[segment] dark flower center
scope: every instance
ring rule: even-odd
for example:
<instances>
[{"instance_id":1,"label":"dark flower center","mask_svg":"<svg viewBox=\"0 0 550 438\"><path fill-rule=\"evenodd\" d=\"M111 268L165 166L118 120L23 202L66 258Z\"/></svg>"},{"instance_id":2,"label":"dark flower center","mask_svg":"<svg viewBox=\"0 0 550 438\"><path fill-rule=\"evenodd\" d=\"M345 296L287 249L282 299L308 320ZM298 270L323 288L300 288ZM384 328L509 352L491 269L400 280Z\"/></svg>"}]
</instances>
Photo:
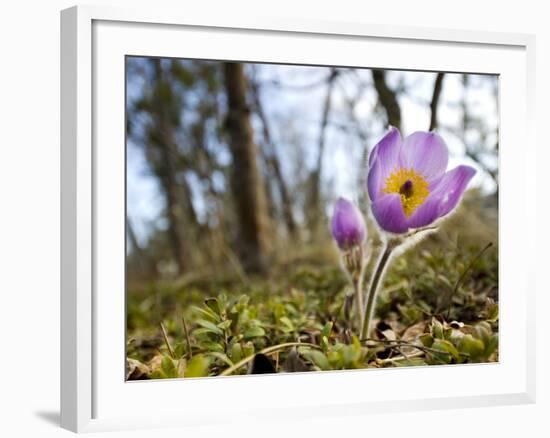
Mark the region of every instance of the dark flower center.
<instances>
[{"instance_id":1,"label":"dark flower center","mask_svg":"<svg viewBox=\"0 0 550 438\"><path fill-rule=\"evenodd\" d=\"M403 195L407 198L410 198L413 194L413 182L409 179L403 183L399 190L399 193Z\"/></svg>"},{"instance_id":2,"label":"dark flower center","mask_svg":"<svg viewBox=\"0 0 550 438\"><path fill-rule=\"evenodd\" d=\"M400 168L391 173L387 178L385 186L383 190L384 193L390 193L399 194L403 208L406 217L410 217L419 206L423 204L430 192L428 183L422 175L418 173L413 169Z\"/></svg>"}]
</instances>

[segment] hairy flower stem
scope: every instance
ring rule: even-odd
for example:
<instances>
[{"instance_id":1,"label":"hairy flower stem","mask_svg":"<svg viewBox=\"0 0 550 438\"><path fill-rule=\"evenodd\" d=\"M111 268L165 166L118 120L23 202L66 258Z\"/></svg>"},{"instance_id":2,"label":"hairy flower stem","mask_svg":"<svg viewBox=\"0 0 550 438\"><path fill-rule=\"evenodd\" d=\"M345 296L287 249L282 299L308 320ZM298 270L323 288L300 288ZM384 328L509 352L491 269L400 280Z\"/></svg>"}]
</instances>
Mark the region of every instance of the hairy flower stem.
<instances>
[{"instance_id":1,"label":"hairy flower stem","mask_svg":"<svg viewBox=\"0 0 550 438\"><path fill-rule=\"evenodd\" d=\"M352 323L354 328L358 332L362 329L364 308L363 299L363 285L364 271L368 258L366 255L366 247L362 244L353 247L342 254L342 262L344 270L349 274L350 282L353 288L353 295L347 296L344 305L344 315L349 329L352 329ZM357 314L355 321L350 318L351 307L355 307Z\"/></svg>"},{"instance_id":2,"label":"hairy flower stem","mask_svg":"<svg viewBox=\"0 0 550 438\"><path fill-rule=\"evenodd\" d=\"M362 322L361 339L365 339L368 338L373 311L377 293L385 272L386 268L391 256L392 252L397 245L397 241L389 240L385 245L377 264L369 287L366 306Z\"/></svg>"},{"instance_id":3,"label":"hairy flower stem","mask_svg":"<svg viewBox=\"0 0 550 438\"><path fill-rule=\"evenodd\" d=\"M364 307L363 300L362 283L363 275L359 275L357 278L353 278L352 282L354 290L356 303L355 304L356 309L357 313L357 317L358 331L363 327L363 321L364 315L363 311Z\"/></svg>"}]
</instances>

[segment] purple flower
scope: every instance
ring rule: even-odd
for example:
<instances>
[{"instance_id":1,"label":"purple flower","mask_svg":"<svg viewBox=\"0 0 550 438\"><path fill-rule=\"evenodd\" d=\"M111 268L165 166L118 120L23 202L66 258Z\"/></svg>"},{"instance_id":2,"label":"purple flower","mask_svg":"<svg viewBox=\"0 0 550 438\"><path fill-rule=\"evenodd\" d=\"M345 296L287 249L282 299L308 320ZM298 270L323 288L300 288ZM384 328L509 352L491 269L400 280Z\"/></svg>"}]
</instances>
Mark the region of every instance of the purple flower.
<instances>
[{"instance_id":1,"label":"purple flower","mask_svg":"<svg viewBox=\"0 0 550 438\"><path fill-rule=\"evenodd\" d=\"M359 245L363 243L366 237L366 228L363 216L357 207L352 203L343 198L338 198L335 205L332 220L332 234L340 249L347 250Z\"/></svg>"},{"instance_id":2,"label":"purple flower","mask_svg":"<svg viewBox=\"0 0 550 438\"><path fill-rule=\"evenodd\" d=\"M402 140L399 131L392 127L374 148L369 157L368 190L374 217L383 230L394 233L405 233L410 229L425 227L452 211L457 205L469 182L476 172L472 167L461 165L447 172L448 152L446 145L440 136L432 132L415 132Z\"/></svg>"}]
</instances>

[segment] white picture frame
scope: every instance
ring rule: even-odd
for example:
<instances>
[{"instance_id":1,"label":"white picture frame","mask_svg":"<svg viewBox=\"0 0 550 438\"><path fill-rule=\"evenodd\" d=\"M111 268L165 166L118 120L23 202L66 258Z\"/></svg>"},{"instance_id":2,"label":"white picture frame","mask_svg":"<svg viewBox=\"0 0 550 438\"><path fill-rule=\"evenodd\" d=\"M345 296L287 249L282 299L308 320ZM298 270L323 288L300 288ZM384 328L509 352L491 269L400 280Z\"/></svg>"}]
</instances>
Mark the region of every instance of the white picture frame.
<instances>
[{"instance_id":1,"label":"white picture frame","mask_svg":"<svg viewBox=\"0 0 550 438\"><path fill-rule=\"evenodd\" d=\"M187 425L229 421L247 416L274 421L278 416L303 417L334 415L359 415L375 412L530 403L535 400L534 277L528 256L535 243L535 215L521 205L535 205L535 178L536 156L534 137L534 36L530 35L348 23L250 17L229 20L221 16L197 14L187 8L181 11L164 11L153 7L143 10L80 6L61 11L61 119L61 426L76 432ZM499 74L501 78L500 137L500 216L501 352L498 364L421 367L407 369L369 370L291 375L234 377L217 379L182 379L152 382L125 382L122 361L124 350L124 247L123 197L124 189L124 142L120 142L125 127L119 124L124 112L124 59L125 55L141 55L319 64L351 65L424 70L466 71ZM208 397L218 392L237 394L230 406L212 406ZM141 397L158 401L143 411L133 401ZM370 62L356 54L369 50ZM262 396L262 391L270 393L269 399Z\"/></svg>"}]
</instances>

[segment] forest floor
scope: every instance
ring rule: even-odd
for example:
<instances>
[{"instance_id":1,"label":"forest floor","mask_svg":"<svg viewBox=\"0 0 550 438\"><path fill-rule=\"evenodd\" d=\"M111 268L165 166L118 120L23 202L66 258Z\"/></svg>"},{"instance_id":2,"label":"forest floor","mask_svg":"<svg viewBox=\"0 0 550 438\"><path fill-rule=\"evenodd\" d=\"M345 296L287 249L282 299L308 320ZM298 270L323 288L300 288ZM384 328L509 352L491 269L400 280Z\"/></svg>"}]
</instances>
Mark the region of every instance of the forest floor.
<instances>
[{"instance_id":1,"label":"forest floor","mask_svg":"<svg viewBox=\"0 0 550 438\"><path fill-rule=\"evenodd\" d=\"M393 260L377 300L372 338L359 340L357 326L345 316L344 301L351 290L347 277L339 267L337 249L328 242L279 259L268 276L263 278L245 277L228 272L199 272L176 279L151 282L129 283L127 294L127 379L192 377L269 372L313 371L498 361L498 236L496 206L480 207L480 197L463 203L458 213L444 223L440 230ZM376 243L367 274L376 258L379 247Z\"/></svg>"}]
</instances>

